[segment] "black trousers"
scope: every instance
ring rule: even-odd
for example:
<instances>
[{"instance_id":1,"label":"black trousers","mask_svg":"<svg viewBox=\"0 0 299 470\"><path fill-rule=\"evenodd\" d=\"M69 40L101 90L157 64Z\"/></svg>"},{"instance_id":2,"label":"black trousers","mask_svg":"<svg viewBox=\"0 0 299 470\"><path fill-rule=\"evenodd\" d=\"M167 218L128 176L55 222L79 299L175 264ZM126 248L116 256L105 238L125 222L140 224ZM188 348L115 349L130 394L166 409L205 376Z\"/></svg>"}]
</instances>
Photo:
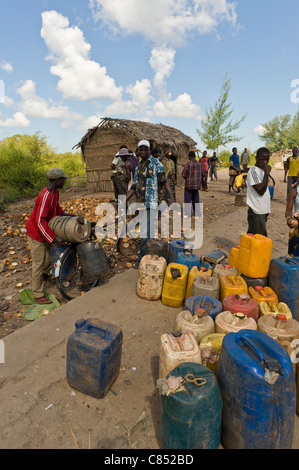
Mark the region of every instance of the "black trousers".
<instances>
[{"instance_id":1,"label":"black trousers","mask_svg":"<svg viewBox=\"0 0 299 470\"><path fill-rule=\"evenodd\" d=\"M267 237L266 223L269 214L256 214L249 206L248 211L248 229L247 233L255 234L259 234L263 235Z\"/></svg>"}]
</instances>

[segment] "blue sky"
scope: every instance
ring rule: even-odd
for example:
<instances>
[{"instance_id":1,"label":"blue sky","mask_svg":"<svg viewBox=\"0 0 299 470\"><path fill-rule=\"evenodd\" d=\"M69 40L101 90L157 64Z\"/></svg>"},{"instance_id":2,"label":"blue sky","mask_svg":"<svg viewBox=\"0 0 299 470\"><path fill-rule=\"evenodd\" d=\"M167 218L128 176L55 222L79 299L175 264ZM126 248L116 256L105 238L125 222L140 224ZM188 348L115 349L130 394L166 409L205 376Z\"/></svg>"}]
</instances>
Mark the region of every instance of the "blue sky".
<instances>
[{"instance_id":1,"label":"blue sky","mask_svg":"<svg viewBox=\"0 0 299 470\"><path fill-rule=\"evenodd\" d=\"M47 139L48 143L60 152L71 151L89 128L98 124L102 117L133 119L166 124L177 128L197 141L199 150L205 149L196 132L205 116L205 110L218 99L225 72L232 79L229 100L234 108L233 118L237 120L246 112L247 116L237 133L243 140L230 144L229 149L236 144L240 152L245 146L255 151L262 143L259 137L263 124L275 116L287 113L293 115L297 112L299 99L298 22L298 0L242 0L234 2L227 0L63 0L1 0L0 55L0 139L17 134L31 134L39 130Z\"/></svg>"}]
</instances>

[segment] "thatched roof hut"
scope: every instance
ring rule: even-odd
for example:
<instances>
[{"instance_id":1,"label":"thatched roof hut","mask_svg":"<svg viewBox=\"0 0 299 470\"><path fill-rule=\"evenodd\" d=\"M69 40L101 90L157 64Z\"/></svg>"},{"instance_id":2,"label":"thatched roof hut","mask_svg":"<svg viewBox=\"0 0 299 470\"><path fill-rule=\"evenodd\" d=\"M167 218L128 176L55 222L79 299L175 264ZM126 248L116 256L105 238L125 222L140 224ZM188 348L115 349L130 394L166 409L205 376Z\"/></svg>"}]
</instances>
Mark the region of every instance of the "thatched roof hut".
<instances>
[{"instance_id":1,"label":"thatched roof hut","mask_svg":"<svg viewBox=\"0 0 299 470\"><path fill-rule=\"evenodd\" d=\"M184 164L188 161L188 152L196 146L196 142L192 139L177 129L161 124L152 124L147 122L119 119L103 118L99 124L91 129L84 135L80 142L73 147L77 149L81 148L82 154L86 164L87 180L87 187L89 192L113 191L113 186L111 180L111 164L114 157L121 145L126 145L129 150L135 151L139 141L145 139L149 141L152 148L158 147L163 151L171 150L176 167L178 185L183 183L181 176Z\"/></svg>"}]
</instances>

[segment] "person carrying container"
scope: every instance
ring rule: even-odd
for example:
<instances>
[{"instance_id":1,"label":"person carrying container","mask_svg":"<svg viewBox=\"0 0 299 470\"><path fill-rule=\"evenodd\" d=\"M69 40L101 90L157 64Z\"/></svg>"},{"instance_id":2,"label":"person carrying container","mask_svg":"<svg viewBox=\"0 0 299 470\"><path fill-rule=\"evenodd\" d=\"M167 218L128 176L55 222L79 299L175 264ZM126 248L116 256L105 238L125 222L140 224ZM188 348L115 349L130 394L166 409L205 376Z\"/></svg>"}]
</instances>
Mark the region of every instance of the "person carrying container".
<instances>
[{"instance_id":1,"label":"person carrying container","mask_svg":"<svg viewBox=\"0 0 299 470\"><path fill-rule=\"evenodd\" d=\"M67 213L59 206L59 190L62 189L68 176L60 168L53 168L48 171L47 175L49 180L47 187L44 188L36 198L34 209L32 213L28 219L26 224L27 238L31 252L32 260L32 289L34 300L39 304L49 304L53 302L45 296L45 279L49 272L51 265L51 244L55 243L62 246L67 243L60 238L56 236L53 231L49 228L48 224L51 219L56 216L74 216Z\"/></svg>"},{"instance_id":2,"label":"person carrying container","mask_svg":"<svg viewBox=\"0 0 299 470\"><path fill-rule=\"evenodd\" d=\"M248 216L248 229L247 233L256 234L267 236L266 224L268 216L270 212L271 199L268 187L268 178L271 171L271 167L268 163L270 158L270 152L267 148L263 147L258 149L256 156L256 162L254 166L249 169L247 177L247 194Z\"/></svg>"}]
</instances>

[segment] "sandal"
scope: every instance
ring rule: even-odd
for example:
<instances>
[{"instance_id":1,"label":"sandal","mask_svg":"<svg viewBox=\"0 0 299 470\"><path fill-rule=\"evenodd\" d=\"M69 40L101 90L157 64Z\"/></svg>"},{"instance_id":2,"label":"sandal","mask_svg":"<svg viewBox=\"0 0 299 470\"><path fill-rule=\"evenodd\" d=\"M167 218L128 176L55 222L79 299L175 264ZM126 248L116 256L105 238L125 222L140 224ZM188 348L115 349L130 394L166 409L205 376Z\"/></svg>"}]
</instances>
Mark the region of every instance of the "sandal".
<instances>
[{"instance_id":1,"label":"sandal","mask_svg":"<svg viewBox=\"0 0 299 470\"><path fill-rule=\"evenodd\" d=\"M138 262L132 265L134 266L131 266L135 269L139 269L139 263Z\"/></svg>"},{"instance_id":2,"label":"sandal","mask_svg":"<svg viewBox=\"0 0 299 470\"><path fill-rule=\"evenodd\" d=\"M51 304L52 302L51 300L45 297L43 297L35 299L35 302L39 304Z\"/></svg>"}]
</instances>

